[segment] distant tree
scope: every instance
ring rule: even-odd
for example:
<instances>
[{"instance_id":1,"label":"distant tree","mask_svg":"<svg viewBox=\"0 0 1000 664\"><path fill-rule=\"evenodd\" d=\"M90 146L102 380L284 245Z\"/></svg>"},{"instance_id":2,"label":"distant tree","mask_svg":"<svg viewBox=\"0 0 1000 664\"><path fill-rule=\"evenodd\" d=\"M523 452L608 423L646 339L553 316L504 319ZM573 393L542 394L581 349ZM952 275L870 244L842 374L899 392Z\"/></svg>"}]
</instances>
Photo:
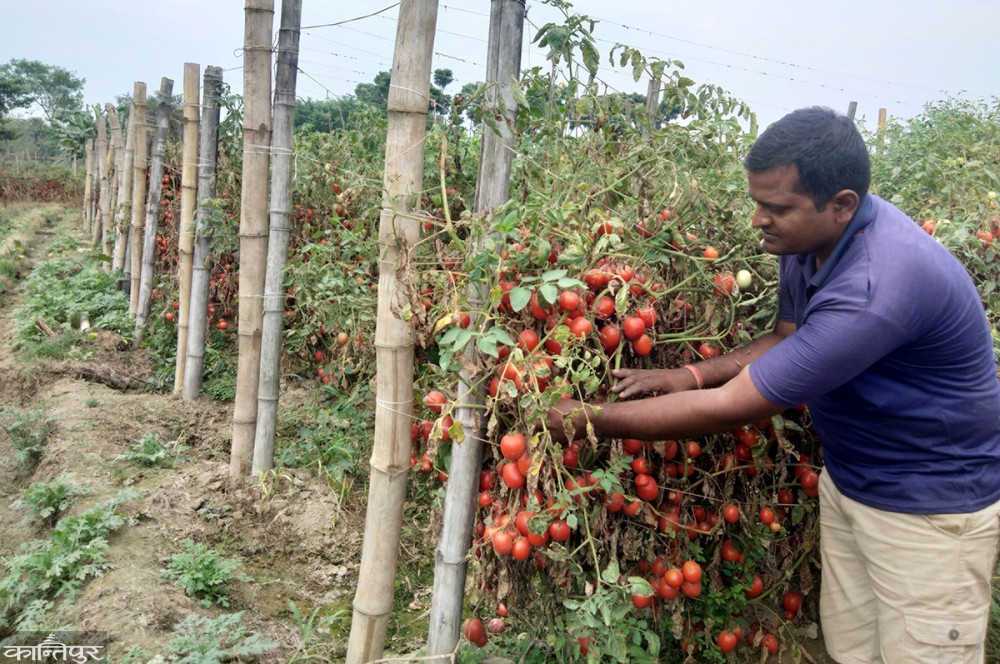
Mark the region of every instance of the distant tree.
<instances>
[{"instance_id":1,"label":"distant tree","mask_svg":"<svg viewBox=\"0 0 1000 664\"><path fill-rule=\"evenodd\" d=\"M31 101L29 94L22 81L0 72L0 140L9 140L15 137L16 133L7 122L7 115L10 111L20 108L24 108L30 105Z\"/></svg>"},{"instance_id":2,"label":"distant tree","mask_svg":"<svg viewBox=\"0 0 1000 664\"><path fill-rule=\"evenodd\" d=\"M390 84L390 73L386 71L380 71L375 77L373 83L362 83L357 85L355 89L355 96L358 101L365 104L369 104L383 109L387 108Z\"/></svg>"},{"instance_id":3,"label":"distant tree","mask_svg":"<svg viewBox=\"0 0 1000 664\"><path fill-rule=\"evenodd\" d=\"M79 78L73 73L61 67L45 64L34 60L14 59L0 67L0 78L14 81L25 90L29 100L29 105L38 105L47 121L51 123L60 112L71 112L79 110L83 104L83 89L86 79Z\"/></svg>"},{"instance_id":4,"label":"distant tree","mask_svg":"<svg viewBox=\"0 0 1000 664\"><path fill-rule=\"evenodd\" d=\"M362 104L353 95L348 95L342 98L322 100L297 100L295 114L295 129L308 131L329 132L346 127L348 119L353 112Z\"/></svg>"}]
</instances>

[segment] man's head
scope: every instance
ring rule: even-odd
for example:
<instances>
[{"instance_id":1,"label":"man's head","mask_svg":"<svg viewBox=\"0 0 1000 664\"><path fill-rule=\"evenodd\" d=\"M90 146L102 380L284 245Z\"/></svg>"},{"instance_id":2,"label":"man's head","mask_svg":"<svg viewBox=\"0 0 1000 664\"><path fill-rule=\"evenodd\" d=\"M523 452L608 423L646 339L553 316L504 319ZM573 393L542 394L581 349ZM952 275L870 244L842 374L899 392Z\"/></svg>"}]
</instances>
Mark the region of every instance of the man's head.
<instances>
[{"instance_id":1,"label":"man's head","mask_svg":"<svg viewBox=\"0 0 1000 664\"><path fill-rule=\"evenodd\" d=\"M819 211L839 192L845 188L854 191L860 200L867 193L870 182L870 158L864 142L852 119L827 108L811 107L793 111L768 127L755 142L744 161L744 166L749 173L759 173L794 164L798 172L797 191L811 197Z\"/></svg>"},{"instance_id":2,"label":"man's head","mask_svg":"<svg viewBox=\"0 0 1000 664\"><path fill-rule=\"evenodd\" d=\"M757 203L752 224L762 232L761 249L776 255L814 254L819 262L825 260L837 243L867 192L870 180L870 163L866 147L852 120L825 108L806 108L791 113L772 125L758 138L744 161L748 174L749 194Z\"/></svg>"}]
</instances>

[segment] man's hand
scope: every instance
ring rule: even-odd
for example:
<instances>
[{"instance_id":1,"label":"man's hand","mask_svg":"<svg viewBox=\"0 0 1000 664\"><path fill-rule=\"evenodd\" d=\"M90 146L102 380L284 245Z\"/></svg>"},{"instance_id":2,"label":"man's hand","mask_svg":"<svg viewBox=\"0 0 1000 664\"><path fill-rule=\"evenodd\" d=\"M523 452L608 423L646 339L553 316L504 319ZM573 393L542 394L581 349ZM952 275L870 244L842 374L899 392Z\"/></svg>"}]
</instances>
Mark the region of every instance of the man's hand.
<instances>
[{"instance_id":1,"label":"man's hand","mask_svg":"<svg viewBox=\"0 0 1000 664\"><path fill-rule=\"evenodd\" d=\"M646 370L638 369L618 369L612 371L612 375L620 380L611 390L623 399L642 394L664 394L697 388L697 384L692 374L688 370L666 369Z\"/></svg>"},{"instance_id":2,"label":"man's hand","mask_svg":"<svg viewBox=\"0 0 1000 664\"><path fill-rule=\"evenodd\" d=\"M546 424L553 441L560 443L569 443L568 431L565 425L567 418L571 418L570 422L573 432L574 439L579 438L585 433L588 419L594 417L594 408L580 401L572 399L560 399L548 412L546 416Z\"/></svg>"}]
</instances>

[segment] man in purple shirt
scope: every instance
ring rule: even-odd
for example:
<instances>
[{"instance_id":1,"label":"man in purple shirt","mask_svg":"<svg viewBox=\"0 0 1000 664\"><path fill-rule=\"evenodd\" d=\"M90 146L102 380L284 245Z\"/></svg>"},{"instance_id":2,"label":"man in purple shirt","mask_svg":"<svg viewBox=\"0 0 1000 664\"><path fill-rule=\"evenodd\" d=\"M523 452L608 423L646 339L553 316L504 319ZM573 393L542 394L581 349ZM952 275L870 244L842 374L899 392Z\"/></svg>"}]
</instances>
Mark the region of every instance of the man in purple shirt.
<instances>
[{"instance_id":1,"label":"man in purple shirt","mask_svg":"<svg viewBox=\"0 0 1000 664\"><path fill-rule=\"evenodd\" d=\"M761 231L761 248L780 257L781 299L776 328L749 344L717 358L673 370L618 370L615 390L623 399L652 392L658 396L593 406L566 399L551 411L547 426L556 439L564 437L563 416L572 416L575 430L590 424L598 436L653 440L727 431L806 402L823 448L824 467L819 487L822 561L821 622L828 651L840 664L947 662L982 662L991 594L990 582L1000 541L1000 389L989 327L975 285L957 260L896 207L868 193L870 166L867 149L852 120L827 109L809 107L785 116L761 134L745 160L750 196L757 203L752 225Z\"/></svg>"}]
</instances>

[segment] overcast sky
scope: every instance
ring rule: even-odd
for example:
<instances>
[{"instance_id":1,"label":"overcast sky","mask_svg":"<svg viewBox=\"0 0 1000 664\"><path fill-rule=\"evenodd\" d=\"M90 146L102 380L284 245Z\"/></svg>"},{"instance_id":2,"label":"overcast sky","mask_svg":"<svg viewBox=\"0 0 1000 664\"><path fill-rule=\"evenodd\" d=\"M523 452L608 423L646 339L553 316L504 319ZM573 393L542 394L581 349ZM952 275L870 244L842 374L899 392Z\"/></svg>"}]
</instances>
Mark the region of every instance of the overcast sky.
<instances>
[{"instance_id":1,"label":"overcast sky","mask_svg":"<svg viewBox=\"0 0 1000 664\"><path fill-rule=\"evenodd\" d=\"M882 107L893 117L909 118L920 113L925 103L951 96L990 101L1000 93L1000 2L993 0L930 1L840 0L836 2L700 0L677 2L662 0L576 0L572 10L599 21L594 32L603 59L599 78L613 90L645 92L645 82L633 83L630 74L608 65L607 54L617 42L634 46L650 57L683 61L685 74L699 83L718 84L751 106L763 126L798 107L820 103L845 112L850 101L858 101L858 115L874 120ZM243 41L244 3L239 0L0 0L0 64L19 57L63 67L86 79L84 102L100 105L132 90L134 81L144 81L152 92L163 76L174 79L174 93L181 93L184 62L222 66L226 82L238 93L242 88L240 49ZM398 9L391 0L303 0L303 26L327 25L390 8L380 14L338 26L305 28L301 38L299 97L318 99L351 94L358 82L370 82L378 70L390 70ZM433 68L452 68L456 82L445 91L453 93L465 83L484 79L490 0L440 0ZM531 43L539 26L561 19L561 13L537 0L529 0L522 66L547 66L544 50ZM276 0L275 31L279 24L280 0Z\"/></svg>"}]
</instances>

